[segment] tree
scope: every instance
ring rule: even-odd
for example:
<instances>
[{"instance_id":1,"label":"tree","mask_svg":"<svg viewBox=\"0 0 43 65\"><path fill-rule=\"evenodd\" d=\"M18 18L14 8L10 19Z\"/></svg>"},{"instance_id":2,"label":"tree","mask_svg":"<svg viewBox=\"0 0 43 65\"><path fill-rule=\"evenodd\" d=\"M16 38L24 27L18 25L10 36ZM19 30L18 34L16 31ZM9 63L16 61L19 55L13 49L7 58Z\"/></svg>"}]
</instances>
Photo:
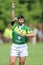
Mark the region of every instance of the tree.
<instances>
[{"instance_id":1,"label":"tree","mask_svg":"<svg viewBox=\"0 0 43 65\"><path fill-rule=\"evenodd\" d=\"M43 0L14 0L14 1L16 4L15 12L15 16L18 16L20 14L24 15L26 21L24 22L29 23L33 23L31 24L36 25L42 21L43 23ZM10 18L11 14L11 9L12 11L11 4L12 0L0 0L0 21L1 25L0 30L4 30L2 29L8 26L7 25L11 20L11 16ZM1 29L1 27L2 27L2 28Z\"/></svg>"}]
</instances>

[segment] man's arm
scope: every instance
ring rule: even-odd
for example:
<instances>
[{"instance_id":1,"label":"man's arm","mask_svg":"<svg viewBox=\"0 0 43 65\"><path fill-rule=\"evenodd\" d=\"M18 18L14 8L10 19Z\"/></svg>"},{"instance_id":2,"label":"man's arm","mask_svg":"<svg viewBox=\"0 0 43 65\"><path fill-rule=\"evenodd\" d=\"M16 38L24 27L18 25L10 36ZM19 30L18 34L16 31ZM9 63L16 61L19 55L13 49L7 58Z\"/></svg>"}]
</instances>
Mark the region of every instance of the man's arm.
<instances>
[{"instance_id":1,"label":"man's arm","mask_svg":"<svg viewBox=\"0 0 43 65\"><path fill-rule=\"evenodd\" d=\"M34 33L24 34L22 31L21 35L23 36L30 37L36 37L36 33Z\"/></svg>"},{"instance_id":2,"label":"man's arm","mask_svg":"<svg viewBox=\"0 0 43 65\"><path fill-rule=\"evenodd\" d=\"M12 0L12 7L11 18L12 23L14 20L15 15L14 11L15 7L15 4Z\"/></svg>"},{"instance_id":3,"label":"man's arm","mask_svg":"<svg viewBox=\"0 0 43 65\"><path fill-rule=\"evenodd\" d=\"M29 30L29 29L28 29L26 34L25 35L23 31L21 34L22 36L31 37L36 37L36 33L35 33L30 29L30 32Z\"/></svg>"},{"instance_id":4,"label":"man's arm","mask_svg":"<svg viewBox=\"0 0 43 65\"><path fill-rule=\"evenodd\" d=\"M34 31L32 30L31 29L27 27L27 32L26 37L36 37L36 33L32 32Z\"/></svg>"},{"instance_id":5,"label":"man's arm","mask_svg":"<svg viewBox=\"0 0 43 65\"><path fill-rule=\"evenodd\" d=\"M26 34L26 37L36 37L36 33L29 33L31 34Z\"/></svg>"},{"instance_id":6,"label":"man's arm","mask_svg":"<svg viewBox=\"0 0 43 65\"><path fill-rule=\"evenodd\" d=\"M11 18L11 24L12 26L15 22L16 20L17 22L17 18L15 16L15 11L14 13L15 6L15 2L12 1L12 7Z\"/></svg>"}]
</instances>

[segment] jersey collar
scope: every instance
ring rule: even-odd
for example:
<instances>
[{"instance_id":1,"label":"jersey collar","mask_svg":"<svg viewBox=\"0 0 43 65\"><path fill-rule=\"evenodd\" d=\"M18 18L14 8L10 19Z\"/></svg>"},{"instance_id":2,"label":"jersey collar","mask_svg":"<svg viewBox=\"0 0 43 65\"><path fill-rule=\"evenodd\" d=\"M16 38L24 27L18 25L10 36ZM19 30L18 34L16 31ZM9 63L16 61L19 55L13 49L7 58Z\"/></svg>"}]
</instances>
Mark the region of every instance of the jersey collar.
<instances>
[{"instance_id":1,"label":"jersey collar","mask_svg":"<svg viewBox=\"0 0 43 65\"><path fill-rule=\"evenodd\" d=\"M23 24L20 26L19 24L19 29L20 29L25 25Z\"/></svg>"}]
</instances>

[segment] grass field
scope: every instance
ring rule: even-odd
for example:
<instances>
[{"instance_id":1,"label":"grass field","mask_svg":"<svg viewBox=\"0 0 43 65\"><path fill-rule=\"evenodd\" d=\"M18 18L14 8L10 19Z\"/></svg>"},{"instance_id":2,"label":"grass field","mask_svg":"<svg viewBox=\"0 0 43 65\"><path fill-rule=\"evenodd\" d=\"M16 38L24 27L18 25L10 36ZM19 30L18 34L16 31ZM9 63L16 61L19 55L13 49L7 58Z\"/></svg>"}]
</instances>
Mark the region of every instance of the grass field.
<instances>
[{"instance_id":1,"label":"grass field","mask_svg":"<svg viewBox=\"0 0 43 65\"><path fill-rule=\"evenodd\" d=\"M28 43L28 47L30 47L28 49L29 55L26 60L25 65L43 65L43 43L38 43L35 45ZM10 48L11 44L7 43L9 44L4 44L0 45L0 65L9 65L9 60ZM19 60L18 58L16 64L17 65L19 65L19 62L18 64Z\"/></svg>"}]
</instances>

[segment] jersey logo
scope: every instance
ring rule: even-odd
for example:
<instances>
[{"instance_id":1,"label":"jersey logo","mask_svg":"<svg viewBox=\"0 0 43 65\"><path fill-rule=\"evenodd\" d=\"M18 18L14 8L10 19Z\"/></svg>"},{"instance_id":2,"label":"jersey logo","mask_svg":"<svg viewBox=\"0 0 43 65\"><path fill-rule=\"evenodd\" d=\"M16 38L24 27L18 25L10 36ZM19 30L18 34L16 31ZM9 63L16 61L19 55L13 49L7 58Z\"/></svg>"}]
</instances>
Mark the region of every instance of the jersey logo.
<instances>
[{"instance_id":1,"label":"jersey logo","mask_svg":"<svg viewBox=\"0 0 43 65\"><path fill-rule=\"evenodd\" d=\"M18 36L18 40L21 40L21 36L19 34Z\"/></svg>"}]
</instances>

